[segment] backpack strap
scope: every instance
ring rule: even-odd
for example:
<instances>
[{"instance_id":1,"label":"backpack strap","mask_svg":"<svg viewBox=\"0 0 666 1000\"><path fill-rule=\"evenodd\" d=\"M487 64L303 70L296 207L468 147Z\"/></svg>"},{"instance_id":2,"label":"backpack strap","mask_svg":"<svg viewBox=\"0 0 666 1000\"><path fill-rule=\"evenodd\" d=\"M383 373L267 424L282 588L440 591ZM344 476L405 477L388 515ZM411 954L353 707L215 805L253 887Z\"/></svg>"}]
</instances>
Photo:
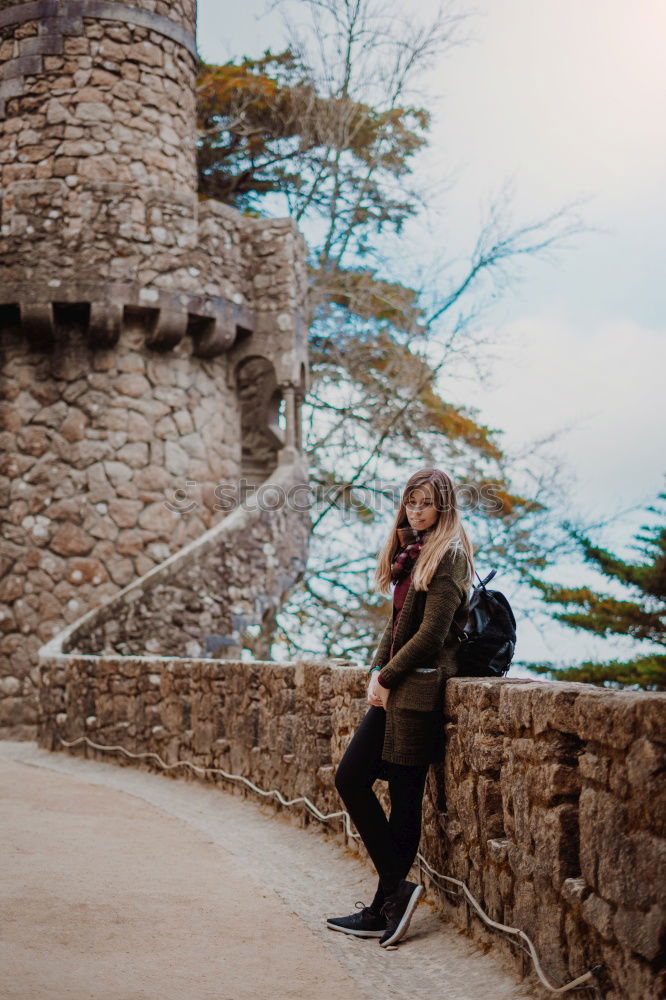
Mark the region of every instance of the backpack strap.
<instances>
[{"instance_id":1,"label":"backpack strap","mask_svg":"<svg viewBox=\"0 0 666 1000\"><path fill-rule=\"evenodd\" d=\"M456 637L461 644L469 640L469 636L457 622L453 621L451 627ZM496 575L497 570L493 569L483 580L476 570L476 574L480 582L478 586L473 589L478 590L480 587L485 589L485 585Z\"/></svg>"}]
</instances>

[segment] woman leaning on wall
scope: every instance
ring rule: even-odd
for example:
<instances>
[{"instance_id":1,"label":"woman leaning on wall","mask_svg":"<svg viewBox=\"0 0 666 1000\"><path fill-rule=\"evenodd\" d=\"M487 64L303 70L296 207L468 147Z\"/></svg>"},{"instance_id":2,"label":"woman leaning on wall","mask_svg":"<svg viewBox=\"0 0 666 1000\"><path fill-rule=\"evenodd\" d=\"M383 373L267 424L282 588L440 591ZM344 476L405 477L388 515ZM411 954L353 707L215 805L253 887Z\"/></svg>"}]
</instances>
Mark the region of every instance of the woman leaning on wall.
<instances>
[{"instance_id":1,"label":"woman leaning on wall","mask_svg":"<svg viewBox=\"0 0 666 1000\"><path fill-rule=\"evenodd\" d=\"M415 473L406 483L393 525L380 552L375 573L376 590L389 595L393 585L393 608L371 665L367 699L370 706L341 759L335 775L335 785L380 876L372 903L348 916L327 918L329 928L362 937L379 937L381 946L393 945L403 937L424 887L407 879L420 843L422 802L428 766L444 761L443 704L445 680L456 673L455 650L458 642L450 631L453 621L465 626L474 571L472 545L461 520L453 480L441 469L428 468ZM388 820L372 786L377 778L388 781L391 808Z\"/></svg>"}]
</instances>

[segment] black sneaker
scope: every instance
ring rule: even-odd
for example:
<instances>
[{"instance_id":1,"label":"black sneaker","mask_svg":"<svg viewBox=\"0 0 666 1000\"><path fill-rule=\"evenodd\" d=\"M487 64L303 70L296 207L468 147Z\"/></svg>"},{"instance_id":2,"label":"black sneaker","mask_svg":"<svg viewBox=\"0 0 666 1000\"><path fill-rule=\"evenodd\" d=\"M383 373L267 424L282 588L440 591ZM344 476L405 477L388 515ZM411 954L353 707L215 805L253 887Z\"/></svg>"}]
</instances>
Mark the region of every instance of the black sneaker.
<instances>
[{"instance_id":1,"label":"black sneaker","mask_svg":"<svg viewBox=\"0 0 666 1000\"><path fill-rule=\"evenodd\" d=\"M387 927L387 920L384 915L375 913L361 901L357 901L354 905L363 907L360 911L348 916L333 918L327 918L326 923L331 929L362 937L380 937L385 931Z\"/></svg>"},{"instance_id":2,"label":"black sneaker","mask_svg":"<svg viewBox=\"0 0 666 1000\"><path fill-rule=\"evenodd\" d=\"M399 883L394 893L387 897L380 910L386 917L387 924L386 930L380 939L380 946L386 946L394 944L402 938L407 931L412 915L420 897L423 893L423 886L403 879Z\"/></svg>"}]
</instances>

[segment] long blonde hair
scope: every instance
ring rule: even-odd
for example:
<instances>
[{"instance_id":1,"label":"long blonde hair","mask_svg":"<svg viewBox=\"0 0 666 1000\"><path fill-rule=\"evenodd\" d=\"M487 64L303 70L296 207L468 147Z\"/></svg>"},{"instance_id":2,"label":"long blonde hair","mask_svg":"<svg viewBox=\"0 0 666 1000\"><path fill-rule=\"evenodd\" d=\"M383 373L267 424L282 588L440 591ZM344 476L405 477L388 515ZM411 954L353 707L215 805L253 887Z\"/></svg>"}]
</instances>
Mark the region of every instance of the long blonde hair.
<instances>
[{"instance_id":1,"label":"long blonde hair","mask_svg":"<svg viewBox=\"0 0 666 1000\"><path fill-rule=\"evenodd\" d=\"M438 517L431 529L414 565L412 577L415 590L426 590L439 563L449 548L461 547L467 558L468 573L467 582L469 587L474 579L475 570L472 544L462 522L454 484L449 475L437 468L425 468L413 474L404 487L399 508L387 539L379 552L374 577L374 587L380 594L391 595L391 565L400 546L397 529L408 525L406 503L413 491L427 483L432 485Z\"/></svg>"}]
</instances>

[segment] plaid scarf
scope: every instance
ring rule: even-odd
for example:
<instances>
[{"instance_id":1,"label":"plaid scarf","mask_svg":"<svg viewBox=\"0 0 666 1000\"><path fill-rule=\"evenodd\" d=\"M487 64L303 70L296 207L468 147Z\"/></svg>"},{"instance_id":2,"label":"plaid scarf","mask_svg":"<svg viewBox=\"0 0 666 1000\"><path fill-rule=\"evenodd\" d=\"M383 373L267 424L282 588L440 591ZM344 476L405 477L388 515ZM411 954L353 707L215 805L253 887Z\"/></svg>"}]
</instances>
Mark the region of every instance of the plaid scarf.
<instances>
[{"instance_id":1,"label":"plaid scarf","mask_svg":"<svg viewBox=\"0 0 666 1000\"><path fill-rule=\"evenodd\" d=\"M413 566L433 526L422 531L417 530L409 526L396 529L400 546L391 564L391 578L394 583L410 574Z\"/></svg>"}]
</instances>

